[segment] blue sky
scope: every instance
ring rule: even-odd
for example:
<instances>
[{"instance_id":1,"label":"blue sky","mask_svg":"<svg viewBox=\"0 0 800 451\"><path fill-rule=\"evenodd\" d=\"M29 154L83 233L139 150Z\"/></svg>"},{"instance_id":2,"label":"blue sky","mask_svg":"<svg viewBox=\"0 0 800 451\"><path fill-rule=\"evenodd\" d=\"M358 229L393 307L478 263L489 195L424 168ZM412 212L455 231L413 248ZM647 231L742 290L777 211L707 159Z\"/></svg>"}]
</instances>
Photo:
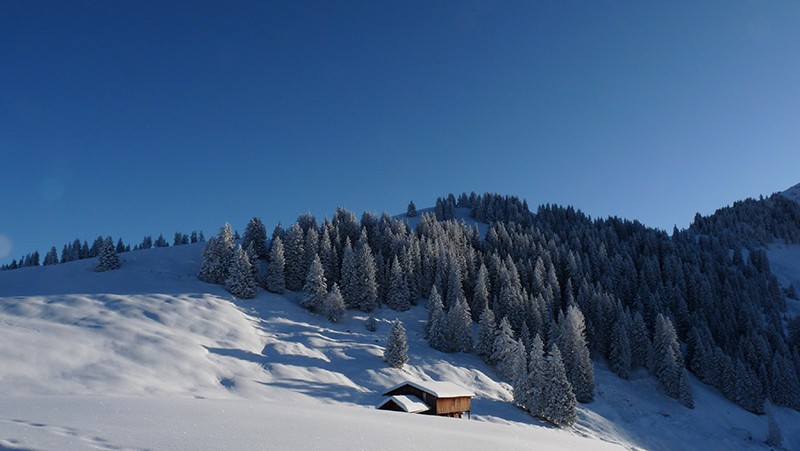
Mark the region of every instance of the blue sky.
<instances>
[{"instance_id":1,"label":"blue sky","mask_svg":"<svg viewBox=\"0 0 800 451\"><path fill-rule=\"evenodd\" d=\"M543 203L571 204L595 217L617 215L662 228L687 227L695 212L708 213L741 198L775 192L800 182L800 4L791 1L625 2L378 2L374 1L266 2L63 2L5 1L0 3L0 167L4 190L0 202L0 263L38 249L108 234L135 244L145 235L203 230L210 236L227 220L242 231L249 217L260 216L270 230L277 222L289 223L306 210L321 218L342 205L354 211L404 211L409 199L424 208L448 192L496 192L524 197L533 206Z\"/></svg>"}]
</instances>

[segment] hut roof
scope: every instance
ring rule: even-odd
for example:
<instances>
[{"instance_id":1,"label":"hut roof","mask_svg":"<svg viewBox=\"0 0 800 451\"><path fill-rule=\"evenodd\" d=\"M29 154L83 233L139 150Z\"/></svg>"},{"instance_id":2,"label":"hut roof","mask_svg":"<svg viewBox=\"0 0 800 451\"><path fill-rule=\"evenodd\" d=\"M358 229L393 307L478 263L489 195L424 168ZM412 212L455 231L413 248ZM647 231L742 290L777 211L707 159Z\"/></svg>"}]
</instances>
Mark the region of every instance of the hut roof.
<instances>
[{"instance_id":1,"label":"hut roof","mask_svg":"<svg viewBox=\"0 0 800 451\"><path fill-rule=\"evenodd\" d=\"M416 397L409 395L395 395L388 398L378 405L377 408L379 409L389 402L392 401L406 412L411 413L417 413L426 411L430 409L430 407Z\"/></svg>"},{"instance_id":2,"label":"hut roof","mask_svg":"<svg viewBox=\"0 0 800 451\"><path fill-rule=\"evenodd\" d=\"M406 381L390 388L383 395L387 395L393 391L405 385L410 385L430 394L438 398L469 397L474 397L473 393L456 384L450 382L428 381L414 382L410 381Z\"/></svg>"}]
</instances>

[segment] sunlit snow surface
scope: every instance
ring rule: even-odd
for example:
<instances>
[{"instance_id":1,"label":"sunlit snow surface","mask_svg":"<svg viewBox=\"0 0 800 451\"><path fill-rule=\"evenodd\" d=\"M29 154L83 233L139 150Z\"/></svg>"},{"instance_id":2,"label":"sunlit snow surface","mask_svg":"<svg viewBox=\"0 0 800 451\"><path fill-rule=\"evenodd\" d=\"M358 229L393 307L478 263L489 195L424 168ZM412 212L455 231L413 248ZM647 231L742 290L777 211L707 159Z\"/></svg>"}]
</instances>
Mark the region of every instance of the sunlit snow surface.
<instances>
[{"instance_id":1,"label":"sunlit snow surface","mask_svg":"<svg viewBox=\"0 0 800 451\"><path fill-rule=\"evenodd\" d=\"M602 362L596 364L597 394L595 402L581 406L577 427L566 431L550 427L509 404L509 385L499 382L493 370L472 354L446 354L430 349L421 336L426 311L421 305L401 314L387 309L377 313L379 330L370 333L363 328L364 315L353 312L339 325L297 307L298 295L278 296L261 291L254 300L236 300L221 288L195 279L203 244L122 253L122 269L105 273L93 273L93 260L0 272L0 449L407 449L466 449L598 449L618 447L654 449L761 449L766 432L766 418L749 414L721 397L716 391L691 379L697 408L691 411L665 396L652 378L639 371L629 383L613 376ZM452 381L474 392L471 421L375 411L384 389L406 379ZM381 358L390 320L403 319L408 332L411 360L404 372L388 368ZM789 450L800 444L794 425L800 418L795 412L779 409L779 419Z\"/></svg>"}]
</instances>

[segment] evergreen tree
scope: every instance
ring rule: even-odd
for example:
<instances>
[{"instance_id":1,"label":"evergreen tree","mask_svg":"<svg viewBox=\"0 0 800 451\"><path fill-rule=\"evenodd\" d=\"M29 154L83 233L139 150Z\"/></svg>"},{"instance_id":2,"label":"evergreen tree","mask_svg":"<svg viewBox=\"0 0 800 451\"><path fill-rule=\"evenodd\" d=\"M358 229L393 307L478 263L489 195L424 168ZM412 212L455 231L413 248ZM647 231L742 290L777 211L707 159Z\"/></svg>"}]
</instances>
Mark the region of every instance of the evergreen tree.
<instances>
[{"instance_id":1,"label":"evergreen tree","mask_svg":"<svg viewBox=\"0 0 800 451\"><path fill-rule=\"evenodd\" d=\"M609 359L612 371L620 377L624 379L629 379L631 368L631 353L626 321L621 318L614 326L612 330L609 354Z\"/></svg>"},{"instance_id":2,"label":"evergreen tree","mask_svg":"<svg viewBox=\"0 0 800 451\"><path fill-rule=\"evenodd\" d=\"M108 271L120 268L120 264L114 243L111 237L107 237L103 242L102 247L101 246L97 257L98 261L94 271L101 272Z\"/></svg>"},{"instance_id":3,"label":"evergreen tree","mask_svg":"<svg viewBox=\"0 0 800 451\"><path fill-rule=\"evenodd\" d=\"M356 261L356 256L351 245L349 238L346 238L343 250L343 254L341 266L341 289L345 303L348 308L358 308L358 299L357 295L359 274L358 273L358 267Z\"/></svg>"},{"instance_id":4,"label":"evergreen tree","mask_svg":"<svg viewBox=\"0 0 800 451\"><path fill-rule=\"evenodd\" d=\"M244 299L248 299L254 297L256 293L257 285L251 263L247 253L241 245L237 245L228 271L228 275L225 281L225 289L235 296Z\"/></svg>"},{"instance_id":5,"label":"evergreen tree","mask_svg":"<svg viewBox=\"0 0 800 451\"><path fill-rule=\"evenodd\" d=\"M212 237L208 242L204 249L202 256L202 263L198 274L198 278L203 281L210 283L221 283L223 270L222 272L219 249L216 237Z\"/></svg>"},{"instance_id":6,"label":"evergreen tree","mask_svg":"<svg viewBox=\"0 0 800 451\"><path fill-rule=\"evenodd\" d=\"M518 339L514 348L512 355L512 362L514 378L512 381L513 397L513 402L518 406L525 408L527 396L529 392L528 383L528 373L527 351L521 339Z\"/></svg>"},{"instance_id":7,"label":"evergreen tree","mask_svg":"<svg viewBox=\"0 0 800 451\"><path fill-rule=\"evenodd\" d=\"M298 291L302 289L306 273L304 270L304 234L299 224L295 223L289 229L286 234L286 241L284 244L285 268L285 282L287 290Z\"/></svg>"},{"instance_id":8,"label":"evergreen tree","mask_svg":"<svg viewBox=\"0 0 800 451\"><path fill-rule=\"evenodd\" d=\"M242 246L246 249L252 244L256 257L259 259L267 259L268 253L266 239L266 229L261 219L257 217L251 218L246 227L242 242Z\"/></svg>"},{"instance_id":9,"label":"evergreen tree","mask_svg":"<svg viewBox=\"0 0 800 451\"><path fill-rule=\"evenodd\" d=\"M651 344L646 324L640 312L638 310L634 315L631 330L630 344L631 356L631 366L644 368L648 367L649 357L651 350Z\"/></svg>"},{"instance_id":10,"label":"evergreen tree","mask_svg":"<svg viewBox=\"0 0 800 451\"><path fill-rule=\"evenodd\" d=\"M275 237L270 248L269 260L266 274L264 280L264 285L267 290L271 292L281 294L285 289L285 263L283 243L280 237Z\"/></svg>"},{"instance_id":11,"label":"evergreen tree","mask_svg":"<svg viewBox=\"0 0 800 451\"><path fill-rule=\"evenodd\" d=\"M358 307L361 311L369 313L378 308L378 290L376 278L376 270L374 258L365 233L363 232L354 252L355 271L355 286L353 292L355 296L355 300Z\"/></svg>"},{"instance_id":12,"label":"evergreen tree","mask_svg":"<svg viewBox=\"0 0 800 451\"><path fill-rule=\"evenodd\" d=\"M406 216L410 218L418 216L417 215L416 207L413 201L410 201L408 205L407 212Z\"/></svg>"},{"instance_id":13,"label":"evergreen tree","mask_svg":"<svg viewBox=\"0 0 800 451\"><path fill-rule=\"evenodd\" d=\"M447 349L452 352L470 352L472 349L471 327L472 321L470 311L463 297L447 312L447 325L445 330L445 334L447 343Z\"/></svg>"},{"instance_id":14,"label":"evergreen tree","mask_svg":"<svg viewBox=\"0 0 800 451\"><path fill-rule=\"evenodd\" d=\"M319 255L319 235L316 228L311 227L305 233L305 238L303 250L304 254L303 262L304 266L303 268L306 274L315 257ZM314 223L316 223L316 219L312 216Z\"/></svg>"},{"instance_id":15,"label":"evergreen tree","mask_svg":"<svg viewBox=\"0 0 800 451\"><path fill-rule=\"evenodd\" d=\"M429 345L435 349L447 352L449 351L449 343L447 339L447 316L443 309L440 298L436 292L432 290L431 297L428 302L428 322L427 324Z\"/></svg>"},{"instance_id":16,"label":"evergreen tree","mask_svg":"<svg viewBox=\"0 0 800 451\"><path fill-rule=\"evenodd\" d=\"M502 378L509 381L515 380L516 376L514 373L516 366L512 355L516 349L516 341L513 336L513 331L507 318L505 316L500 323L494 345L491 360L495 362L497 371Z\"/></svg>"},{"instance_id":17,"label":"evergreen tree","mask_svg":"<svg viewBox=\"0 0 800 451\"><path fill-rule=\"evenodd\" d=\"M406 333L401 321L395 320L387 340L387 344L384 353L384 358L391 367L400 369L409 361L408 348Z\"/></svg>"},{"instance_id":18,"label":"evergreen tree","mask_svg":"<svg viewBox=\"0 0 800 451\"><path fill-rule=\"evenodd\" d=\"M408 289L403 271L397 258L395 257L392 264L390 274L388 292L387 290L386 304L388 307L398 311L405 311L410 308L409 295Z\"/></svg>"},{"instance_id":19,"label":"evergreen tree","mask_svg":"<svg viewBox=\"0 0 800 451\"><path fill-rule=\"evenodd\" d=\"M662 384L669 396L679 399L686 407L691 407L692 402L688 384L684 370L683 359L676 333L670 320L659 313L656 318L656 324L651 359L651 371Z\"/></svg>"},{"instance_id":20,"label":"evergreen tree","mask_svg":"<svg viewBox=\"0 0 800 451\"><path fill-rule=\"evenodd\" d=\"M50 251L46 254L43 263L46 267L47 266L59 263L58 256L58 255L57 251L55 247L51 247Z\"/></svg>"},{"instance_id":21,"label":"evergreen tree","mask_svg":"<svg viewBox=\"0 0 800 451\"><path fill-rule=\"evenodd\" d=\"M473 291L472 301L470 305L470 308L474 317L482 315L484 308L489 305L489 278L488 271L485 265L482 262L476 276L475 287Z\"/></svg>"},{"instance_id":22,"label":"evergreen tree","mask_svg":"<svg viewBox=\"0 0 800 451\"><path fill-rule=\"evenodd\" d=\"M222 284L226 281L234 252L234 245L233 234L230 224L226 223L221 229L217 237L209 242L203 252L203 261L200 272L197 276L202 280L211 283ZM148 241L146 236L145 241Z\"/></svg>"},{"instance_id":23,"label":"evergreen tree","mask_svg":"<svg viewBox=\"0 0 800 451\"><path fill-rule=\"evenodd\" d=\"M103 247L104 243L104 239L102 236L98 236L94 241L91 247L90 248L88 255L89 258L93 258L98 256L101 248Z\"/></svg>"},{"instance_id":24,"label":"evergreen tree","mask_svg":"<svg viewBox=\"0 0 800 451\"><path fill-rule=\"evenodd\" d=\"M446 298L444 303L446 308L450 309L463 299L464 299L464 294L459 273L457 266L454 264L449 267L448 278L446 294Z\"/></svg>"},{"instance_id":25,"label":"evergreen tree","mask_svg":"<svg viewBox=\"0 0 800 451\"><path fill-rule=\"evenodd\" d=\"M563 361L567 376L573 388L576 397L579 402L591 402L593 398L594 382L594 372L585 336L585 326L583 314L575 305L568 307L564 320L560 323L558 341L559 349L563 354Z\"/></svg>"},{"instance_id":26,"label":"evergreen tree","mask_svg":"<svg viewBox=\"0 0 800 451\"><path fill-rule=\"evenodd\" d=\"M478 355L482 357L488 363L492 363L491 358L494 348L494 344L497 334L497 324L492 310L487 307L484 308L479 321L477 343L476 341L475 349Z\"/></svg>"},{"instance_id":27,"label":"evergreen tree","mask_svg":"<svg viewBox=\"0 0 800 451\"><path fill-rule=\"evenodd\" d=\"M545 367L543 382L542 405L541 417L558 426L569 426L575 423L577 414L577 400L573 392L570 382L568 381L558 346L554 343L550 346L549 355Z\"/></svg>"},{"instance_id":28,"label":"evergreen tree","mask_svg":"<svg viewBox=\"0 0 800 451\"><path fill-rule=\"evenodd\" d=\"M339 322L344 316L346 309L342 295L338 286L338 284L334 283L332 289L325 297L323 301L323 308L329 321L334 322Z\"/></svg>"},{"instance_id":29,"label":"evergreen tree","mask_svg":"<svg viewBox=\"0 0 800 451\"><path fill-rule=\"evenodd\" d=\"M770 396L773 402L777 405L794 408L798 408L798 392L800 388L795 367L785 358L776 352L773 359L771 369L771 375Z\"/></svg>"},{"instance_id":30,"label":"evergreen tree","mask_svg":"<svg viewBox=\"0 0 800 451\"><path fill-rule=\"evenodd\" d=\"M541 417L543 413L543 402L546 362L544 352L544 345L538 333L532 341L528 360L527 383L526 387L527 393L524 402L524 408L533 415Z\"/></svg>"},{"instance_id":31,"label":"evergreen tree","mask_svg":"<svg viewBox=\"0 0 800 451\"><path fill-rule=\"evenodd\" d=\"M324 276L324 271L318 254L314 259L308 271L303 290L306 294L301 302L301 306L310 310L315 311L319 310L322 306L324 298L327 293L327 283Z\"/></svg>"},{"instance_id":32,"label":"evergreen tree","mask_svg":"<svg viewBox=\"0 0 800 451\"><path fill-rule=\"evenodd\" d=\"M163 236L163 234L159 234L159 235L155 242L155 247L160 248L164 247L168 247L169 245L167 241Z\"/></svg>"},{"instance_id":33,"label":"evergreen tree","mask_svg":"<svg viewBox=\"0 0 800 451\"><path fill-rule=\"evenodd\" d=\"M319 247L319 254L323 266L326 279L330 287L339 280L339 272L337 267L339 263L335 248L332 243L328 227L324 225Z\"/></svg>"},{"instance_id":34,"label":"evergreen tree","mask_svg":"<svg viewBox=\"0 0 800 451\"><path fill-rule=\"evenodd\" d=\"M431 333L431 329L433 322L434 316L441 315L443 310L443 306L441 298L435 286L432 287L430 295L426 305L427 311L427 320L425 328L425 337L429 338Z\"/></svg>"}]
</instances>

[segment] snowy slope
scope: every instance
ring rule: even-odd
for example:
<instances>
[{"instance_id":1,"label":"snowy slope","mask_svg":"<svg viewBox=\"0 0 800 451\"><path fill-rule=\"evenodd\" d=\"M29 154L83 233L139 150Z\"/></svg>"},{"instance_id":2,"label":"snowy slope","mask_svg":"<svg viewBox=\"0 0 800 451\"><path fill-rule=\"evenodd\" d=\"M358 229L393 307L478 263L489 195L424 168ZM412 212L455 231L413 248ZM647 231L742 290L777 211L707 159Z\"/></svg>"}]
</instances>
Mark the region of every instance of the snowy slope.
<instances>
[{"instance_id":1,"label":"snowy slope","mask_svg":"<svg viewBox=\"0 0 800 451\"><path fill-rule=\"evenodd\" d=\"M370 333L363 328L364 315L351 311L342 323L334 325L298 307L297 295L278 296L261 291L254 300L236 300L219 287L195 279L203 245L190 245L122 254L122 270L95 274L92 261L0 272L0 422L0 448L49 449L121 448L180 449L360 449L377 447L384 449L432 448L449 449L456 440L468 449L601 449L619 444L628 448L663 449L763 449L767 421L735 406L710 388L692 380L697 408L689 411L663 394L655 380L640 372L629 382L615 377L601 361L596 364L597 394L595 402L580 407L577 427L567 432L545 425L510 404L509 386L498 381L494 371L473 354L444 354L429 348L421 336L425 313L422 305L401 313L385 310L378 312L379 330ZM453 381L475 393L471 421L398 414L373 410L385 389L405 379ZM390 322L395 316L403 320L408 331L411 360L405 371L389 369L380 357ZM778 416L789 448L800 448L800 436L791 426L800 420L796 412L781 409Z\"/></svg>"},{"instance_id":2,"label":"snowy slope","mask_svg":"<svg viewBox=\"0 0 800 451\"><path fill-rule=\"evenodd\" d=\"M526 416L508 403L508 387L492 379L491 371L473 356L462 356L455 366L446 360L449 356L431 351L417 335L424 312L421 306L399 316L408 324L415 365L402 372L387 368L380 355L392 312L381 318L377 333L364 330L362 315L334 325L298 307L296 300L262 292L255 300L236 301L220 287L199 282L194 276L203 247L198 244L122 254L122 270L95 274L92 261L0 272L0 415L0 448L69 449L104 447L171 449L316 449L368 448L370 444L391 438L399 445L381 448L408 449L408 430L396 430L402 424L425 444L452 443L456 436L469 436L467 449L486 449L489 445L507 448L568 449L612 446L549 427L530 427ZM482 423L425 417L412 417L374 410L382 391L407 377L455 381L479 394L473 408Z\"/></svg>"},{"instance_id":3,"label":"snowy slope","mask_svg":"<svg viewBox=\"0 0 800 451\"><path fill-rule=\"evenodd\" d=\"M484 239L489 228L488 224L476 221L475 219L470 216L471 209L467 208L455 208L455 221L462 222L471 229L477 228L481 239ZM409 218L405 214L395 215L394 219L405 221L414 230L419 223L423 214L433 214L435 210L434 208L417 209L417 216Z\"/></svg>"},{"instance_id":4,"label":"snowy slope","mask_svg":"<svg viewBox=\"0 0 800 451\"><path fill-rule=\"evenodd\" d=\"M798 184L783 192L782 194L787 197L798 202L800 202L800 184Z\"/></svg>"}]
</instances>

